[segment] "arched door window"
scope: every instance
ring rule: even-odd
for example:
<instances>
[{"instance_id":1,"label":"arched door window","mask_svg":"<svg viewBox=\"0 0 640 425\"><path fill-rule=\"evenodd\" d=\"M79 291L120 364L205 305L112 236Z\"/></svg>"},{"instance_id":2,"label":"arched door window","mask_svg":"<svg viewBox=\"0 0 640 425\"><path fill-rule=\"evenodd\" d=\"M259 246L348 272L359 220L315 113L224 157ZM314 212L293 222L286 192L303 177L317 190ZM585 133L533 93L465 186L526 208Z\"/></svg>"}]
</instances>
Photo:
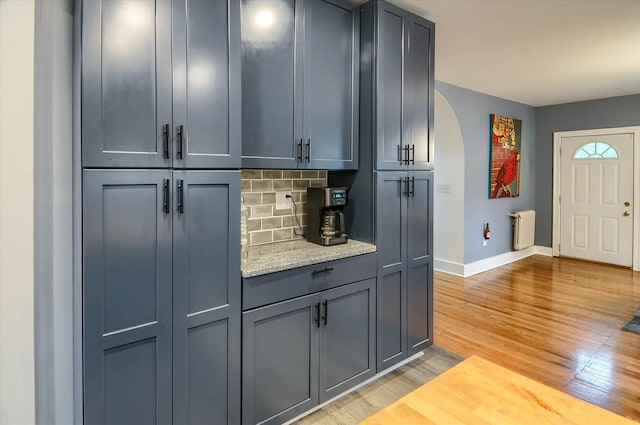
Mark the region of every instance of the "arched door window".
<instances>
[{"instance_id":1,"label":"arched door window","mask_svg":"<svg viewBox=\"0 0 640 425\"><path fill-rule=\"evenodd\" d=\"M591 142L583 145L578 148L575 152L573 158L576 159L617 159L618 155L617 151L611 146L609 144L602 142Z\"/></svg>"}]
</instances>

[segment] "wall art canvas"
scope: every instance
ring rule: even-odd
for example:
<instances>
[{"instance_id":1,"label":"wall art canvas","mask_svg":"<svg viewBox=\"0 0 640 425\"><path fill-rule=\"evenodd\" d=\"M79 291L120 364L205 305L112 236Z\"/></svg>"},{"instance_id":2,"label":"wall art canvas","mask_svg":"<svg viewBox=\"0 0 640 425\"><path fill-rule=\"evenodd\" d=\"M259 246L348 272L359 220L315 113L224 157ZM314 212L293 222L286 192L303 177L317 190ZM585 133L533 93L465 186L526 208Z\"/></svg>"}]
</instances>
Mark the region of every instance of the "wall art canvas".
<instances>
[{"instance_id":1,"label":"wall art canvas","mask_svg":"<svg viewBox=\"0 0 640 425\"><path fill-rule=\"evenodd\" d=\"M490 138L491 142L490 155L490 172L489 199L511 197L519 197L520 183L521 138L522 120L505 117L495 114L490 114Z\"/></svg>"}]
</instances>

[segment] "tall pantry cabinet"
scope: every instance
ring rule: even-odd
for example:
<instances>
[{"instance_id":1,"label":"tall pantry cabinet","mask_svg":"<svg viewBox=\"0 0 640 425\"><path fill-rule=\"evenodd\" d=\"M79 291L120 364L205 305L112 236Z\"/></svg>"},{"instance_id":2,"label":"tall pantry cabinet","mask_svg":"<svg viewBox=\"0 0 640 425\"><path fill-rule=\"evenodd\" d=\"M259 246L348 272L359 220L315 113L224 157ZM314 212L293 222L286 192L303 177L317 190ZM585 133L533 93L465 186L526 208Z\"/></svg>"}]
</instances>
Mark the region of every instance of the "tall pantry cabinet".
<instances>
[{"instance_id":1,"label":"tall pantry cabinet","mask_svg":"<svg viewBox=\"0 0 640 425\"><path fill-rule=\"evenodd\" d=\"M83 235L83 374L85 423L240 423L240 328L240 260L239 256L240 184L240 100L239 84L240 20L239 1L155 0L142 1L84 0L82 4L82 99Z\"/></svg>"},{"instance_id":2,"label":"tall pantry cabinet","mask_svg":"<svg viewBox=\"0 0 640 425\"><path fill-rule=\"evenodd\" d=\"M361 7L360 169L354 176L346 173L330 176L330 184L350 185L350 206L347 210L347 225L353 238L376 243L378 250L377 295L377 370L381 371L405 359L432 344L433 241L433 137L434 43L435 27L433 23L382 0L372 0Z\"/></svg>"}]
</instances>

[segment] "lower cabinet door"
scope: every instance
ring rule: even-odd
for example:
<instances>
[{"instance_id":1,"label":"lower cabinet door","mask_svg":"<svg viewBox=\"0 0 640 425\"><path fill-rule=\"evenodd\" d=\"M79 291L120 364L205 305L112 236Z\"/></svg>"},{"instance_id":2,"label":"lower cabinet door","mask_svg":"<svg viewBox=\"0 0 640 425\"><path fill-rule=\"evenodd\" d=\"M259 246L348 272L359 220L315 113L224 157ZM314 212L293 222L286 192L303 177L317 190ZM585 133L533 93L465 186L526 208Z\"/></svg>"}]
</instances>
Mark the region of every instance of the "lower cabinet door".
<instances>
[{"instance_id":1,"label":"lower cabinet door","mask_svg":"<svg viewBox=\"0 0 640 425\"><path fill-rule=\"evenodd\" d=\"M398 363L407 358L407 336L406 332L407 318L407 218L407 202L410 186L406 172L385 171L376 173L376 213L377 217L376 230L376 244L378 248L377 293L377 371L380 372Z\"/></svg>"},{"instance_id":2,"label":"lower cabinet door","mask_svg":"<svg viewBox=\"0 0 640 425\"><path fill-rule=\"evenodd\" d=\"M243 313L242 398L242 424L281 424L318 404L318 352L320 317L320 295L311 295L259 308Z\"/></svg>"},{"instance_id":3,"label":"lower cabinet door","mask_svg":"<svg viewBox=\"0 0 640 425\"><path fill-rule=\"evenodd\" d=\"M366 280L323 292L321 302L320 365L319 375L320 393L320 404L340 394L350 388L372 377L375 373L375 292L376 278Z\"/></svg>"},{"instance_id":4,"label":"lower cabinet door","mask_svg":"<svg viewBox=\"0 0 640 425\"><path fill-rule=\"evenodd\" d=\"M170 178L170 172L161 170L84 170L83 175L83 365L84 424L171 424L172 412L172 340L171 323L172 315L171 216L164 207L166 200L164 185Z\"/></svg>"},{"instance_id":5,"label":"lower cabinet door","mask_svg":"<svg viewBox=\"0 0 640 425\"><path fill-rule=\"evenodd\" d=\"M432 258L433 230L432 210L433 200L433 171L421 171L411 173L412 196L408 198L408 224L407 295L407 335L408 355L410 356L424 349L432 344L433 318L433 262Z\"/></svg>"},{"instance_id":6,"label":"lower cabinet door","mask_svg":"<svg viewBox=\"0 0 640 425\"><path fill-rule=\"evenodd\" d=\"M170 204L173 215L173 418L173 424L240 424L240 262L240 252L237 240L240 224L239 198L240 188L240 171L173 171L174 196Z\"/></svg>"}]
</instances>

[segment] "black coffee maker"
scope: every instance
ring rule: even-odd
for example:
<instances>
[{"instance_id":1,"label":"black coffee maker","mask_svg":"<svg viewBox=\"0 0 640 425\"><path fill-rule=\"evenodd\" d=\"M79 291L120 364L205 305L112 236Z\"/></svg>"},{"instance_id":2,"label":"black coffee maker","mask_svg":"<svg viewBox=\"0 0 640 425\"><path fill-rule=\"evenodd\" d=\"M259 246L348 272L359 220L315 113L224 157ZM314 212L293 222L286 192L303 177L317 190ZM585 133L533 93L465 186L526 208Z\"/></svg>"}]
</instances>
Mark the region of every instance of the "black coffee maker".
<instances>
[{"instance_id":1,"label":"black coffee maker","mask_svg":"<svg viewBox=\"0 0 640 425\"><path fill-rule=\"evenodd\" d=\"M343 207L347 205L348 200L346 187L335 187L311 188L307 188L307 226L306 237L308 241L325 246L346 243L348 238L346 233Z\"/></svg>"}]
</instances>

